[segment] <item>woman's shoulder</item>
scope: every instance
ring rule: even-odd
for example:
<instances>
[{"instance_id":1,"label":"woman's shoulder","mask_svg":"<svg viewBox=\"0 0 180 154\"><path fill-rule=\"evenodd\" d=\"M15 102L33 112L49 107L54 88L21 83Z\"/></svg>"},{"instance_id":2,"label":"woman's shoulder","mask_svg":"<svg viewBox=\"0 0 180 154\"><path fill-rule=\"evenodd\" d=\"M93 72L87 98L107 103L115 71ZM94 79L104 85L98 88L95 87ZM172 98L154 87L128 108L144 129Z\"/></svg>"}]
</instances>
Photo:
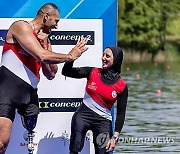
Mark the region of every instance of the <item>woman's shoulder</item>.
<instances>
[{"instance_id":1,"label":"woman's shoulder","mask_svg":"<svg viewBox=\"0 0 180 154\"><path fill-rule=\"evenodd\" d=\"M103 68L94 67L93 66L92 71L96 71L100 72L102 69Z\"/></svg>"},{"instance_id":2,"label":"woman's shoulder","mask_svg":"<svg viewBox=\"0 0 180 154\"><path fill-rule=\"evenodd\" d=\"M117 84L118 88L119 86L122 92L127 86L127 84L125 80L121 77L118 81Z\"/></svg>"}]
</instances>

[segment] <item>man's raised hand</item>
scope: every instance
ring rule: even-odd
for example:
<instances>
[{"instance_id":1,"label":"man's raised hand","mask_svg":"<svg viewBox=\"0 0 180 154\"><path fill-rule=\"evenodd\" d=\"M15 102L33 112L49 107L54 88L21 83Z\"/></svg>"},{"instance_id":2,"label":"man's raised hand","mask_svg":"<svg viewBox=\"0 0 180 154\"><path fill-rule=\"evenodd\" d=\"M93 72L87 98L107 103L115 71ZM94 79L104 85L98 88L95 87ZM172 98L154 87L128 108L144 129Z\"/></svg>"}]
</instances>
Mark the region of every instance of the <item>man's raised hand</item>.
<instances>
[{"instance_id":1,"label":"man's raised hand","mask_svg":"<svg viewBox=\"0 0 180 154\"><path fill-rule=\"evenodd\" d=\"M81 56L81 54L85 52L88 48L87 49L86 45L88 41L88 38L84 37L80 37L77 42L77 43L73 49L68 53L72 56L73 60L75 60Z\"/></svg>"}]
</instances>

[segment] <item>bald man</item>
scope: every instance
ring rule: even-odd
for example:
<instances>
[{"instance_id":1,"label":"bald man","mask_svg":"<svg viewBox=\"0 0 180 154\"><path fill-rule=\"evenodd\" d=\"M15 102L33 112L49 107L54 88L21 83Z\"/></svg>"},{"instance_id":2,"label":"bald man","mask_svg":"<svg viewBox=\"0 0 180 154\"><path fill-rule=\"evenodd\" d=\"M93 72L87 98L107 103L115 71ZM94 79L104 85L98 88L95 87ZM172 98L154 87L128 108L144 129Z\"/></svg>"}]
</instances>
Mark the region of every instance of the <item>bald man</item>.
<instances>
[{"instance_id":1,"label":"bald man","mask_svg":"<svg viewBox=\"0 0 180 154\"><path fill-rule=\"evenodd\" d=\"M81 38L77 43L73 49L67 54L56 53L51 50L51 45L48 39L48 35L50 34L52 29L56 29L60 20L60 16L58 8L55 4L51 3L47 3L41 7L38 11L36 17L32 21L28 21L20 20L13 23L10 27L7 33L3 48L1 64L0 71L0 154L4 154L7 148L11 133L12 128L12 124L14 120L15 116L15 110L17 109L18 112L25 120L34 119L36 124L37 116L39 113L38 103L37 86L40 79L40 73L39 75L40 68L42 68L43 74L50 80L54 78L57 71L57 64L64 62L68 62L76 60L81 54L88 49L84 46L88 43L86 38ZM26 125L27 129L34 129L35 124L31 127Z\"/></svg>"}]
</instances>

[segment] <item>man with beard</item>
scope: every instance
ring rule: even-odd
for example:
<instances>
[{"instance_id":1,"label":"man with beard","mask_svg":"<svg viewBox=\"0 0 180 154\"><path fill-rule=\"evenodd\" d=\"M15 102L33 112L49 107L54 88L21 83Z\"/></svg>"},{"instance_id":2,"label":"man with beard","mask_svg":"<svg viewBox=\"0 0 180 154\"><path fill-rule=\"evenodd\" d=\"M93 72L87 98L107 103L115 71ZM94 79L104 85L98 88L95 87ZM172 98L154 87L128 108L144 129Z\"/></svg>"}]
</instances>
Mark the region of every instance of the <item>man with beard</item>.
<instances>
[{"instance_id":1,"label":"man with beard","mask_svg":"<svg viewBox=\"0 0 180 154\"><path fill-rule=\"evenodd\" d=\"M29 21L20 20L13 23L10 27L7 33L3 48L1 64L0 71L0 154L4 154L8 145L12 128L12 124L14 120L15 116L15 110L17 109L18 113L22 116L24 120L25 126L28 130L32 130L35 126L37 120L37 116L39 112L38 103L37 86L40 79L40 75L39 73L41 66L44 75L50 80L54 78L57 71L57 64L64 62L69 62L74 60L78 58L81 54L87 50L85 46L87 43L87 38L81 38L77 43L73 49L67 54L56 53L51 51L51 47L50 42L46 36L51 33L51 29L56 29L58 25L59 19L59 12L58 8L55 4L51 3L47 3L41 7L38 11L36 16L34 20L27 22ZM27 121L33 122L30 127Z\"/></svg>"}]
</instances>

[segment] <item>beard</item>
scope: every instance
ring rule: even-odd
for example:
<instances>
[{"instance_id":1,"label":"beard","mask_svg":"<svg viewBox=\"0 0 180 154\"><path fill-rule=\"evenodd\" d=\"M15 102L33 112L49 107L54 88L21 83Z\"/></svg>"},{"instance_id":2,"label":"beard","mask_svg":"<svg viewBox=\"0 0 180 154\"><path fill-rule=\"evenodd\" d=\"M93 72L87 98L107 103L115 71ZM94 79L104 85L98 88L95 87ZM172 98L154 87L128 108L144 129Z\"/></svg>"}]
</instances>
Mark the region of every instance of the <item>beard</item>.
<instances>
[{"instance_id":1,"label":"beard","mask_svg":"<svg viewBox=\"0 0 180 154\"><path fill-rule=\"evenodd\" d=\"M51 28L47 26L46 25L43 29L43 33L50 34L51 32Z\"/></svg>"}]
</instances>

